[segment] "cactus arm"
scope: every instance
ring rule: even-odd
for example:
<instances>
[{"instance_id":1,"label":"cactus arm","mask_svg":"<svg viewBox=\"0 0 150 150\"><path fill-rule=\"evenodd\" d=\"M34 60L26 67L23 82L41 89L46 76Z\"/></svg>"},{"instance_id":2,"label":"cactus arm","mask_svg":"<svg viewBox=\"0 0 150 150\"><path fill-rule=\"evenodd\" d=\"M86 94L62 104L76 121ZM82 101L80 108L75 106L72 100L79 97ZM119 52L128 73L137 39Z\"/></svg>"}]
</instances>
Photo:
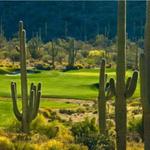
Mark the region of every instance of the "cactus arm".
<instances>
[{"instance_id":1,"label":"cactus arm","mask_svg":"<svg viewBox=\"0 0 150 150\"><path fill-rule=\"evenodd\" d=\"M34 84L32 82L30 86L30 91L29 104L29 109L31 110L32 109L34 104L33 103L33 88Z\"/></svg>"},{"instance_id":2,"label":"cactus arm","mask_svg":"<svg viewBox=\"0 0 150 150\"><path fill-rule=\"evenodd\" d=\"M30 93L29 100L28 113L28 122L31 122L32 120L32 116L34 104L34 92L33 88L34 84L32 83L31 82L30 89Z\"/></svg>"},{"instance_id":3,"label":"cactus arm","mask_svg":"<svg viewBox=\"0 0 150 150\"><path fill-rule=\"evenodd\" d=\"M20 52L20 50L18 46L16 46L16 51L19 52Z\"/></svg>"},{"instance_id":4,"label":"cactus arm","mask_svg":"<svg viewBox=\"0 0 150 150\"><path fill-rule=\"evenodd\" d=\"M36 88L34 89L35 93L34 106L33 110L32 119L33 119L37 116L40 103L41 91L41 83L39 83L36 91Z\"/></svg>"},{"instance_id":5,"label":"cactus arm","mask_svg":"<svg viewBox=\"0 0 150 150\"><path fill-rule=\"evenodd\" d=\"M131 97L134 93L136 89L137 82L138 78L138 72L136 71L134 71L131 79L130 78L130 83L128 87L128 89L126 89L125 94L126 99L127 98Z\"/></svg>"},{"instance_id":6,"label":"cactus arm","mask_svg":"<svg viewBox=\"0 0 150 150\"><path fill-rule=\"evenodd\" d=\"M114 96L115 96L115 82L113 78L111 78L108 83L109 84L107 88L106 99L108 100Z\"/></svg>"},{"instance_id":7,"label":"cactus arm","mask_svg":"<svg viewBox=\"0 0 150 150\"><path fill-rule=\"evenodd\" d=\"M38 91L37 94L37 100L36 111L36 115L37 115L40 103L41 93L41 91Z\"/></svg>"},{"instance_id":8,"label":"cactus arm","mask_svg":"<svg viewBox=\"0 0 150 150\"><path fill-rule=\"evenodd\" d=\"M115 95L116 97L116 93L115 80L112 78L111 77L109 81L110 85L110 89L114 97Z\"/></svg>"},{"instance_id":9,"label":"cactus arm","mask_svg":"<svg viewBox=\"0 0 150 150\"><path fill-rule=\"evenodd\" d=\"M19 111L17 104L17 96L16 83L15 82L11 82L11 93L13 104L13 110L16 117L20 122L22 119L22 115Z\"/></svg>"},{"instance_id":10,"label":"cactus arm","mask_svg":"<svg viewBox=\"0 0 150 150\"><path fill-rule=\"evenodd\" d=\"M130 83L132 78L130 77L128 77L126 83L126 90L128 90Z\"/></svg>"}]
</instances>

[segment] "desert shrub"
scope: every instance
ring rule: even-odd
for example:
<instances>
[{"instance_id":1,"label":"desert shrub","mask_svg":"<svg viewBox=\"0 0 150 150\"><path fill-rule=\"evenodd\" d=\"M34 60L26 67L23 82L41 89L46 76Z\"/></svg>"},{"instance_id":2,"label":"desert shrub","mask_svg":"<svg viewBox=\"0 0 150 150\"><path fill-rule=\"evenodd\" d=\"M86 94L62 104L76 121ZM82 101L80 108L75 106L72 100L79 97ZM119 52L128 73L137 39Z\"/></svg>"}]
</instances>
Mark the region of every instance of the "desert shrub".
<instances>
[{"instance_id":1,"label":"desert shrub","mask_svg":"<svg viewBox=\"0 0 150 150\"><path fill-rule=\"evenodd\" d=\"M88 150L88 147L80 144L70 144L67 146L67 150Z\"/></svg>"},{"instance_id":2,"label":"desert shrub","mask_svg":"<svg viewBox=\"0 0 150 150\"><path fill-rule=\"evenodd\" d=\"M145 144L141 143L129 142L131 143L127 143L127 150L144 150L144 145Z\"/></svg>"},{"instance_id":3,"label":"desert shrub","mask_svg":"<svg viewBox=\"0 0 150 150\"><path fill-rule=\"evenodd\" d=\"M102 135L100 135L98 134L98 130L95 123L95 118L94 118L90 120L86 118L84 121L76 123L72 126L71 131L72 131L74 136L75 136L75 139L77 143L82 143L88 147L89 149L90 150L103 150L102 148L107 148L105 149L104 150L114 150L114 144L113 140L110 139Z\"/></svg>"},{"instance_id":4,"label":"desert shrub","mask_svg":"<svg viewBox=\"0 0 150 150\"><path fill-rule=\"evenodd\" d=\"M89 149L93 148L94 145L96 145L96 143L95 139L93 139L94 136L93 135L97 134L98 131L96 125L95 126L95 121L94 117L92 120L89 120L87 117L84 121L76 123L72 126L71 131L72 131L74 136L77 143L83 143L83 144L88 146ZM93 141L90 141L90 137L91 139Z\"/></svg>"},{"instance_id":5,"label":"desert shrub","mask_svg":"<svg viewBox=\"0 0 150 150\"><path fill-rule=\"evenodd\" d=\"M14 147L12 143L8 138L1 136L0 139L0 150L14 150Z\"/></svg>"},{"instance_id":6,"label":"desert shrub","mask_svg":"<svg viewBox=\"0 0 150 150\"><path fill-rule=\"evenodd\" d=\"M40 113L46 118L47 118L49 122L57 120L61 121L61 119L57 112L55 111L50 110L52 109L40 109Z\"/></svg>"},{"instance_id":7,"label":"desert shrub","mask_svg":"<svg viewBox=\"0 0 150 150\"><path fill-rule=\"evenodd\" d=\"M3 68L0 68L0 74L6 74L11 73L9 71Z\"/></svg>"},{"instance_id":8,"label":"desert shrub","mask_svg":"<svg viewBox=\"0 0 150 150\"><path fill-rule=\"evenodd\" d=\"M108 137L110 136L99 135L98 134L97 139L96 145L93 150L115 150L115 143L112 138Z\"/></svg>"},{"instance_id":9,"label":"desert shrub","mask_svg":"<svg viewBox=\"0 0 150 150\"><path fill-rule=\"evenodd\" d=\"M15 119L16 120L12 120L12 121L8 127L5 129L12 132L21 132L21 125L19 121Z\"/></svg>"},{"instance_id":10,"label":"desert shrub","mask_svg":"<svg viewBox=\"0 0 150 150\"><path fill-rule=\"evenodd\" d=\"M44 142L48 140L49 140L47 136L46 135L42 135L38 133L31 133L31 140L29 140L33 142L31 143L38 143L39 144Z\"/></svg>"},{"instance_id":11,"label":"desert shrub","mask_svg":"<svg viewBox=\"0 0 150 150\"><path fill-rule=\"evenodd\" d=\"M83 69L84 68L83 64L77 63L79 64L77 64L74 66L78 68L76 69Z\"/></svg>"},{"instance_id":12,"label":"desert shrub","mask_svg":"<svg viewBox=\"0 0 150 150\"><path fill-rule=\"evenodd\" d=\"M80 107L75 111L78 113L85 113L86 112L85 108L81 107Z\"/></svg>"},{"instance_id":13,"label":"desert shrub","mask_svg":"<svg viewBox=\"0 0 150 150\"><path fill-rule=\"evenodd\" d=\"M39 115L32 123L31 127L33 130L34 131L38 132L38 133L46 135L48 138L52 138L55 137L58 131L59 130L57 126L53 126L49 123L47 121L44 117L43 115Z\"/></svg>"},{"instance_id":14,"label":"desert shrub","mask_svg":"<svg viewBox=\"0 0 150 150\"><path fill-rule=\"evenodd\" d=\"M76 111L72 109L61 109L60 108L59 113L64 114L71 115L75 113L76 113Z\"/></svg>"},{"instance_id":15,"label":"desert shrub","mask_svg":"<svg viewBox=\"0 0 150 150\"><path fill-rule=\"evenodd\" d=\"M69 65L65 66L65 69L64 67L63 72L69 71L72 70L77 70L81 69L76 66L67 66Z\"/></svg>"},{"instance_id":16,"label":"desert shrub","mask_svg":"<svg viewBox=\"0 0 150 150\"><path fill-rule=\"evenodd\" d=\"M36 64L35 67L36 69L41 70L50 70L52 68L47 64Z\"/></svg>"},{"instance_id":17,"label":"desert shrub","mask_svg":"<svg viewBox=\"0 0 150 150\"><path fill-rule=\"evenodd\" d=\"M133 101L130 102L130 106L134 106L132 107L139 106L137 107L141 106L141 102L139 100L135 101L137 100Z\"/></svg>"},{"instance_id":18,"label":"desert shrub","mask_svg":"<svg viewBox=\"0 0 150 150\"><path fill-rule=\"evenodd\" d=\"M51 122L52 127L53 126L57 126L59 129L59 131L56 136L55 139L59 140L65 143L70 143L74 142L74 137L72 135L71 131L68 129L70 128L68 128L61 123L57 121L53 121L55 122Z\"/></svg>"},{"instance_id":19,"label":"desert shrub","mask_svg":"<svg viewBox=\"0 0 150 150\"><path fill-rule=\"evenodd\" d=\"M50 112L49 121L55 121L56 120L61 121L61 119L57 112L56 111L52 111Z\"/></svg>"},{"instance_id":20,"label":"desert shrub","mask_svg":"<svg viewBox=\"0 0 150 150\"><path fill-rule=\"evenodd\" d=\"M44 109L40 109L39 111L45 118L49 118L51 115L51 110Z\"/></svg>"},{"instance_id":21,"label":"desert shrub","mask_svg":"<svg viewBox=\"0 0 150 150\"><path fill-rule=\"evenodd\" d=\"M45 135L49 138L53 138L58 139L61 141L72 142L74 140L72 135L71 134L71 133L67 127L66 127L61 123L57 121L48 122L44 117L43 115L39 115L32 123L31 127L35 133L36 132L37 132L42 135Z\"/></svg>"},{"instance_id":22,"label":"desert shrub","mask_svg":"<svg viewBox=\"0 0 150 150\"><path fill-rule=\"evenodd\" d=\"M143 126L142 117L137 117L133 118L133 119L129 121L128 126L129 133L130 132L134 133L134 132L139 134L140 137L143 141L144 137L143 138L144 134L144 131Z\"/></svg>"},{"instance_id":23,"label":"desert shrub","mask_svg":"<svg viewBox=\"0 0 150 150\"><path fill-rule=\"evenodd\" d=\"M41 149L40 148L39 146L35 144L31 144L26 142L17 142L14 144L15 150L43 150Z\"/></svg>"},{"instance_id":24,"label":"desert shrub","mask_svg":"<svg viewBox=\"0 0 150 150\"><path fill-rule=\"evenodd\" d=\"M64 148L64 144L61 142L54 139L52 140L50 140L46 143L41 146L41 149L46 150L66 150Z\"/></svg>"}]
</instances>

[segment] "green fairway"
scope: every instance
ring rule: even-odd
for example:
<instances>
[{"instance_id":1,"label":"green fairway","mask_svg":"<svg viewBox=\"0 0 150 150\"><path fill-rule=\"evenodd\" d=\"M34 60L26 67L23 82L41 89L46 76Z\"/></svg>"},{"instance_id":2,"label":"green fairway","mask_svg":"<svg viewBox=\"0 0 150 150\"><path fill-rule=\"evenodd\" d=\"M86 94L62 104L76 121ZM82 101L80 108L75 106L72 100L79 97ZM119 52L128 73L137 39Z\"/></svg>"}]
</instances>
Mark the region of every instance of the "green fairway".
<instances>
[{"instance_id":1,"label":"green fairway","mask_svg":"<svg viewBox=\"0 0 150 150\"><path fill-rule=\"evenodd\" d=\"M40 107L55 108L70 108L75 107L78 105L76 104L70 103L66 103L60 99L59 101L50 101L44 98L45 97L67 98L82 99L89 100L96 99L98 94L98 89L97 91L96 87L92 85L98 82L99 69L83 69L85 70L71 71L67 72L53 71L44 71L40 73L36 74L32 74L28 75L29 83L33 82L36 83L41 82L42 84L42 94L41 103ZM19 97L20 95L20 77L19 75L15 76L5 75L0 75L0 82L1 80L0 89L0 95L1 99L0 104L0 114L1 112L0 121L0 126L4 127L5 126L9 124L13 118L15 118L13 113L12 112L12 103L10 97L10 82L13 81L17 82L17 88ZM115 73L113 69L109 69L108 68L107 73L109 77L115 77ZM139 97L139 82L135 93L133 97ZM132 71L128 71L126 76L131 76ZM19 100L19 105L21 105L20 101Z\"/></svg>"},{"instance_id":2,"label":"green fairway","mask_svg":"<svg viewBox=\"0 0 150 150\"><path fill-rule=\"evenodd\" d=\"M93 84L98 83L98 76L99 70L97 69L84 69L82 70L65 72L55 71L44 71L41 73L28 75L28 79L29 81L28 83L34 82L35 83L41 82L42 84L42 96L44 97L65 98L84 99L96 99L98 94L98 91ZM0 96L3 97L9 97L10 95L10 82L13 81L17 82L18 95L20 96L20 77L19 75L15 76L4 75L0 75L0 82L1 80L0 89ZM108 68L107 73L110 77L115 77L115 73L113 69L109 69ZM135 92L134 97L138 97L139 95L139 85L137 88L136 94ZM127 76L131 75L131 71L127 71Z\"/></svg>"}]
</instances>

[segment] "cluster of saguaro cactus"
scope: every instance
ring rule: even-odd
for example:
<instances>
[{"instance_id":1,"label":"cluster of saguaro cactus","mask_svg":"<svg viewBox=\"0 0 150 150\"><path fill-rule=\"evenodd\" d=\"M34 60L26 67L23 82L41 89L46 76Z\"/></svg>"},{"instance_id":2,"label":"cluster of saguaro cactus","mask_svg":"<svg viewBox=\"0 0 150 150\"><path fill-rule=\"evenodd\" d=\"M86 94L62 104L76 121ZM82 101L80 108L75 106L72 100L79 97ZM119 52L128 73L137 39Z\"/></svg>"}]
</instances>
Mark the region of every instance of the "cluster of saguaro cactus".
<instances>
[{"instance_id":1,"label":"cluster of saguaro cactus","mask_svg":"<svg viewBox=\"0 0 150 150\"><path fill-rule=\"evenodd\" d=\"M31 122L37 115L39 107L41 94L41 83L39 83L37 87L32 83L31 86L30 91L30 95L28 98L27 80L26 62L26 50L25 46L26 40L26 33L24 29L23 28L23 23L21 20L19 23L19 32L20 48L17 48L17 49L20 53L20 61L21 79L21 87L22 105L22 112L20 112L18 107L17 104L17 90L16 83L14 82L11 83L11 91L13 103L13 110L16 117L22 124L22 131L26 133L30 132L29 131L29 127Z\"/></svg>"},{"instance_id":2,"label":"cluster of saguaro cactus","mask_svg":"<svg viewBox=\"0 0 150 150\"><path fill-rule=\"evenodd\" d=\"M144 54L143 52L140 56L140 78L141 84L140 82L141 88L141 99L142 103L143 111L144 135L144 149L146 150L150 150L150 67L149 69L150 65L150 1L147 1L146 16L145 34L144 49Z\"/></svg>"},{"instance_id":3,"label":"cluster of saguaro cactus","mask_svg":"<svg viewBox=\"0 0 150 150\"><path fill-rule=\"evenodd\" d=\"M100 133L105 134L106 134L106 104L107 100L108 100L112 97L114 96L113 87L114 84L111 82L114 80L109 80L111 81L107 82L107 74L105 74L105 59L102 59L100 67L99 85L99 89L98 104L98 111L99 125L99 129Z\"/></svg>"},{"instance_id":4,"label":"cluster of saguaro cactus","mask_svg":"<svg viewBox=\"0 0 150 150\"><path fill-rule=\"evenodd\" d=\"M106 108L106 99L110 96L115 96L115 112L116 132L116 136L117 150L126 150L126 132L127 116L126 99L127 99L132 96L136 88L137 81L138 77L138 72L134 70L132 77L128 77L127 81L125 83L126 63L126 0L121 0L123 1L118 0L118 29L117 35L118 33L117 50L117 62L116 79L116 83L115 85L115 81L112 77L107 85L105 82L105 62L106 61L102 60L101 69L100 83L99 104L99 118L100 129L102 133L105 133L106 123L106 118L105 114ZM107 97L105 94L105 89L107 89L110 95Z\"/></svg>"}]
</instances>

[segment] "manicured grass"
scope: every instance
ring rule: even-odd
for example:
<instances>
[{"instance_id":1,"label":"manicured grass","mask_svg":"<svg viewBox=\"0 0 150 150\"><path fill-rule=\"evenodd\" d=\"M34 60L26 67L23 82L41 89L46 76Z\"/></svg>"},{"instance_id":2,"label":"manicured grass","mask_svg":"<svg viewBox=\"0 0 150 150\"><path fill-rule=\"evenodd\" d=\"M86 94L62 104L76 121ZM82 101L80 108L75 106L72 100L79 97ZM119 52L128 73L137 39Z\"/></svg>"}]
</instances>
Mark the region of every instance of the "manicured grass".
<instances>
[{"instance_id":1,"label":"manicured grass","mask_svg":"<svg viewBox=\"0 0 150 150\"><path fill-rule=\"evenodd\" d=\"M4 100L0 100L0 115L1 113L0 118L0 127L5 127L9 125L12 121L13 120L15 119L14 112L13 114L12 101L10 99L6 99ZM41 101L40 108L49 108L53 109L62 108L74 108L78 106L77 104L69 103L68 103L61 101L49 100L45 99ZM19 107L21 107L21 102L20 100L18 101Z\"/></svg>"},{"instance_id":2,"label":"manicured grass","mask_svg":"<svg viewBox=\"0 0 150 150\"><path fill-rule=\"evenodd\" d=\"M39 82L43 83L42 84L42 90L41 107L56 108L70 108L78 106L76 105L78 104L66 103L60 99L60 101L53 101L45 100L44 96L45 97L68 98L80 99L84 99L87 100L96 99L98 94L98 89L92 84L98 83L99 70L97 69L81 69L83 70L65 72L55 71L44 71L40 73L36 74L32 74L28 75L29 83L33 82L37 84ZM12 103L10 97L10 82L13 81L17 82L17 88L19 97L20 95L20 76L0 75L0 82L1 80L0 89L0 115L0 125L1 127L6 126L10 123L13 118L15 118L12 112ZM107 73L109 77L115 77L115 74L114 69L107 69ZM134 98L139 97L140 91L139 86L139 82L138 80L138 85L135 93L133 97ZM127 76L131 76L132 75L132 71L127 71Z\"/></svg>"},{"instance_id":3,"label":"manicured grass","mask_svg":"<svg viewBox=\"0 0 150 150\"><path fill-rule=\"evenodd\" d=\"M93 84L98 83L98 78L99 70L97 69L81 69L83 70L65 72L55 71L43 71L42 73L36 74L32 74L28 75L29 83L33 82L36 83L41 82L42 84L42 96L45 97L65 98L85 99L96 99L98 94L98 90L93 86ZM19 94L20 96L20 78L18 75L14 76L0 75L0 82L1 80L0 89L0 96L5 97L9 97L10 95L10 82L13 81L17 82L18 95ZM109 77L115 77L115 74L114 69L107 69L107 74L108 72ZM134 97L138 97L139 95L139 85L138 85L136 93L135 92ZM131 75L131 71L127 71L127 76Z\"/></svg>"}]
</instances>

